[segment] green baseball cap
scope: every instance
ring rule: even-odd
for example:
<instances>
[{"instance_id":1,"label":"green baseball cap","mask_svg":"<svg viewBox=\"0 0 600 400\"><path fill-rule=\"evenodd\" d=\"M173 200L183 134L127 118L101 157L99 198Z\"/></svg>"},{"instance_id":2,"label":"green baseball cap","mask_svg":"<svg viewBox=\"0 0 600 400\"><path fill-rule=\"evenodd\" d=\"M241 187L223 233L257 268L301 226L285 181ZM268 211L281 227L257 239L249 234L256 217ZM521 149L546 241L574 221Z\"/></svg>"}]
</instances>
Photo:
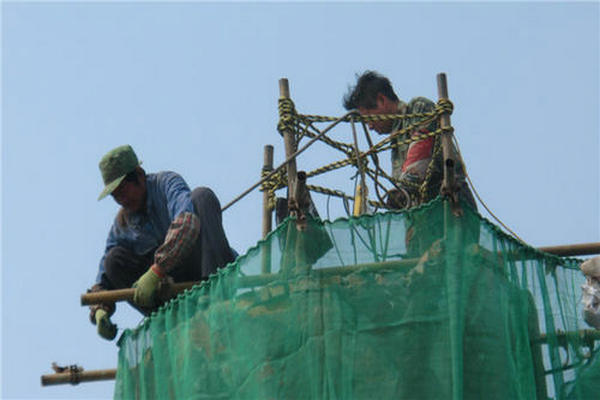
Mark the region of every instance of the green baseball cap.
<instances>
[{"instance_id":1,"label":"green baseball cap","mask_svg":"<svg viewBox=\"0 0 600 400\"><path fill-rule=\"evenodd\" d=\"M100 169L105 187L99 196L98 200L102 199L114 191L124 179L126 175L132 171L141 164L134 151L130 145L124 145L113 149L103 156L99 164Z\"/></svg>"}]
</instances>

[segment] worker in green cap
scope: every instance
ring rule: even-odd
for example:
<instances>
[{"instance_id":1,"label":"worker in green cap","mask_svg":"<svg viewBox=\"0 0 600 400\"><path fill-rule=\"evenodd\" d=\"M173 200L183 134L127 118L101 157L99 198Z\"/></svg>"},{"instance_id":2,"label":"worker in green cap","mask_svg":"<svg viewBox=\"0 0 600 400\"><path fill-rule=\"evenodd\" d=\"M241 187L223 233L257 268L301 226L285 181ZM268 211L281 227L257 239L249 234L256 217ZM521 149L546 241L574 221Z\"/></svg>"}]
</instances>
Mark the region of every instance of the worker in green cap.
<instances>
[{"instance_id":1,"label":"worker in green cap","mask_svg":"<svg viewBox=\"0 0 600 400\"><path fill-rule=\"evenodd\" d=\"M101 160L99 166L105 186L98 199L111 195L121 207L109 231L104 254L101 260L96 281L90 291L109 290L134 287L135 291L132 305L146 315L159 306L156 295L160 281L169 276L176 282L203 280L234 259L237 254L230 247L223 228L220 203L210 188L202 187L191 191L182 177L177 173L168 171L146 174L131 145L123 145L108 152ZM90 310L90 321L97 326L99 336L111 340L116 336L117 328L109 319L116 309L113 305L93 305Z\"/></svg>"}]
</instances>

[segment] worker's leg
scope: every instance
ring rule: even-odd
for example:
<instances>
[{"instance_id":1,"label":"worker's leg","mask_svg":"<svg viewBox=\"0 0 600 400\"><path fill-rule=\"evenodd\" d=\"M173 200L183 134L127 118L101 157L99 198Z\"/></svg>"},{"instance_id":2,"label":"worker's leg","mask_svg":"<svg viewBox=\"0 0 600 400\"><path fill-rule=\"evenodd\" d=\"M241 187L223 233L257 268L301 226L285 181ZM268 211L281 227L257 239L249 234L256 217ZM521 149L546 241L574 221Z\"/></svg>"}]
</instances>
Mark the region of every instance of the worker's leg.
<instances>
[{"instance_id":1,"label":"worker's leg","mask_svg":"<svg viewBox=\"0 0 600 400\"><path fill-rule=\"evenodd\" d=\"M228 263L234 260L235 257L226 237L222 224L222 216L220 203L213 191L205 187L201 187L193 190L191 197L195 210L200 222L200 233L193 250L188 260L183 264L184 268L170 273L176 281L181 281L205 279L219 268L223 267Z\"/></svg>"},{"instance_id":2,"label":"worker's leg","mask_svg":"<svg viewBox=\"0 0 600 400\"><path fill-rule=\"evenodd\" d=\"M106 277L110 285L109 289L113 289L130 288L135 281L144 273L145 273L152 264L153 260L153 252L143 256L137 255L130 250L119 246L110 249L105 258L104 263Z\"/></svg>"},{"instance_id":3,"label":"worker's leg","mask_svg":"<svg viewBox=\"0 0 600 400\"><path fill-rule=\"evenodd\" d=\"M106 256L104 261L105 273L105 277L109 285L106 289L117 289L130 288L137 279L151 267L154 257L154 251L151 251L149 254L142 256L137 255L130 250L122 247L117 246L110 249ZM152 309L141 307L129 300L129 304L145 315L149 315Z\"/></svg>"}]
</instances>

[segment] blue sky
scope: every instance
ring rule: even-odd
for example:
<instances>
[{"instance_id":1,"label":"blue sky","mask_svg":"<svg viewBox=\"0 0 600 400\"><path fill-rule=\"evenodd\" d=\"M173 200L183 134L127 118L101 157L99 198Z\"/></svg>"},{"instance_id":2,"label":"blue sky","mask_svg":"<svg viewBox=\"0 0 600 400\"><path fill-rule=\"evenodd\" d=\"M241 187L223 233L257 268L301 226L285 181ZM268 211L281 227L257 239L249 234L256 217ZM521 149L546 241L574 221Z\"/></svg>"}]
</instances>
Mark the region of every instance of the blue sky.
<instances>
[{"instance_id":1,"label":"blue sky","mask_svg":"<svg viewBox=\"0 0 600 400\"><path fill-rule=\"evenodd\" d=\"M371 68L388 76L402 100L421 95L436 100L436 73L446 72L455 109L452 120L471 179L487 205L524 240L535 246L599 241L599 3L359 3L116 3L2 3L2 265L1 394L3 398L111 398L112 382L40 388L39 375L50 372L50 362L82 364L86 369L115 368L118 347L97 337L78 298L93 282L106 235L117 207L113 200L95 201L102 186L97 164L103 153L126 142L133 146L147 171L172 170L180 172L191 186L210 186L225 204L259 179L264 144L274 144L276 165L283 161L283 144L275 128L277 121L278 78L288 77L296 109L307 114L342 115L341 99L357 73ZM232 246L242 253L260 239L262 194L255 192L225 212L224 225ZM298 158L299 170L331 162L331 152L317 148ZM120 327L134 327L142 318L126 306L119 306L115 319ZM351 171L320 182L351 193ZM329 218L344 215L339 202L331 200ZM339 140L350 141L351 130L346 128L334 133ZM327 216L325 198L317 199L322 216Z\"/></svg>"}]
</instances>

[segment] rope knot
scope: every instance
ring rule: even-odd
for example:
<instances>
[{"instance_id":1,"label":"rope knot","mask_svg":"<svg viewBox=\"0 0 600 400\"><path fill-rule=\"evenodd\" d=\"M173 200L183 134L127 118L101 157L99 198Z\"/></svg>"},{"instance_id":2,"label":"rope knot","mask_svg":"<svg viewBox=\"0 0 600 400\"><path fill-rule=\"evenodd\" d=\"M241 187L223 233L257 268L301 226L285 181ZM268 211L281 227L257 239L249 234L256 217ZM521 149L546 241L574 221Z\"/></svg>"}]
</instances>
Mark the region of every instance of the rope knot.
<instances>
[{"instance_id":1,"label":"rope knot","mask_svg":"<svg viewBox=\"0 0 600 400\"><path fill-rule=\"evenodd\" d=\"M283 132L287 130L293 130L296 113L295 107L293 101L290 99L284 98L280 98L278 103L278 107L280 118L277 127L278 132L283 136Z\"/></svg>"},{"instance_id":2,"label":"rope knot","mask_svg":"<svg viewBox=\"0 0 600 400\"><path fill-rule=\"evenodd\" d=\"M271 209L275 209L276 202L275 191L287 185L287 175L285 170L280 170L273 175L270 179L263 182L260 186L260 191L267 192L268 196L268 207ZM265 178L268 174L272 172L271 170L267 170L263 168L261 172L261 178Z\"/></svg>"},{"instance_id":3,"label":"rope knot","mask_svg":"<svg viewBox=\"0 0 600 400\"><path fill-rule=\"evenodd\" d=\"M439 100L437 104L438 108L442 113L447 114L452 114L454 108L453 104L450 100L444 99L439 99Z\"/></svg>"},{"instance_id":4,"label":"rope knot","mask_svg":"<svg viewBox=\"0 0 600 400\"><path fill-rule=\"evenodd\" d=\"M447 133L452 134L454 132L454 128L451 126L447 126L449 127L440 128L439 130L443 133Z\"/></svg>"}]
</instances>

